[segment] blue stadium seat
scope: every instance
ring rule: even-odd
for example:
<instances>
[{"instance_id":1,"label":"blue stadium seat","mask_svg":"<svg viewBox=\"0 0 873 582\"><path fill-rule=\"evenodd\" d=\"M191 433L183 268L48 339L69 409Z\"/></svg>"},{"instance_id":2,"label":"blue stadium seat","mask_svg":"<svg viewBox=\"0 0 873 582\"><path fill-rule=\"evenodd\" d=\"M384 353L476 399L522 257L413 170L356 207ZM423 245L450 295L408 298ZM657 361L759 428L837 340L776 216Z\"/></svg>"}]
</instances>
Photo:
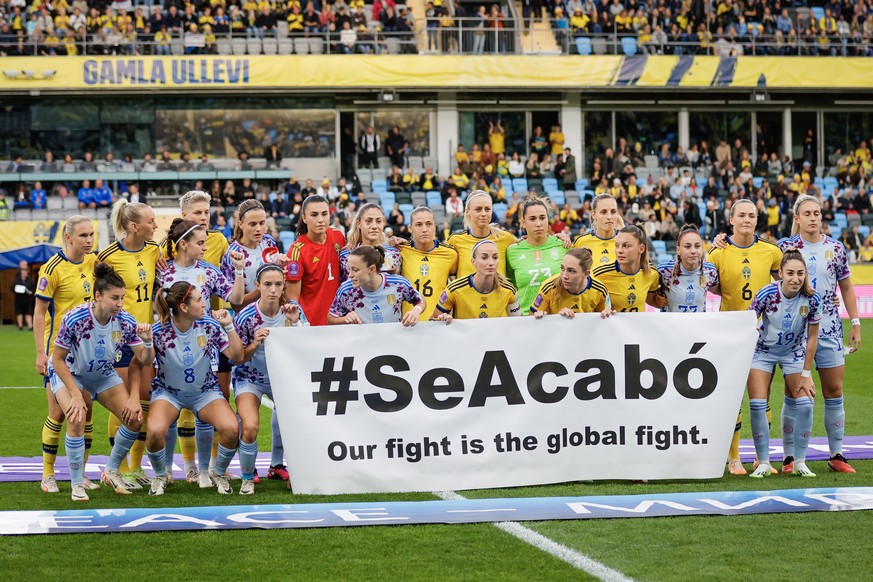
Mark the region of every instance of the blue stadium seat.
<instances>
[{"instance_id":1,"label":"blue stadium seat","mask_svg":"<svg viewBox=\"0 0 873 582\"><path fill-rule=\"evenodd\" d=\"M393 206L396 202L396 198L394 192L384 192L380 194L380 204L387 216L393 208Z\"/></svg>"},{"instance_id":2,"label":"blue stadium seat","mask_svg":"<svg viewBox=\"0 0 873 582\"><path fill-rule=\"evenodd\" d=\"M848 221L845 213L841 212L837 212L839 213L835 213L833 224L840 226L844 228L848 225Z\"/></svg>"},{"instance_id":3,"label":"blue stadium seat","mask_svg":"<svg viewBox=\"0 0 873 582\"><path fill-rule=\"evenodd\" d=\"M755 176L757 177L753 177L753 184L755 188L761 188L763 183L764 178L759 176Z\"/></svg>"},{"instance_id":4,"label":"blue stadium seat","mask_svg":"<svg viewBox=\"0 0 873 582\"><path fill-rule=\"evenodd\" d=\"M823 182L825 191L822 193L826 196L831 194L835 188L839 186L839 182L838 182L837 178L830 176L824 178Z\"/></svg>"},{"instance_id":5,"label":"blue stadium seat","mask_svg":"<svg viewBox=\"0 0 873 582\"><path fill-rule=\"evenodd\" d=\"M841 236L843 229L844 231L843 227L839 226L831 225L830 228L830 237L834 239L839 239Z\"/></svg>"},{"instance_id":6,"label":"blue stadium seat","mask_svg":"<svg viewBox=\"0 0 873 582\"><path fill-rule=\"evenodd\" d=\"M697 178L696 181L698 188L702 190L703 188L707 186L708 181L707 178Z\"/></svg>"},{"instance_id":7,"label":"blue stadium seat","mask_svg":"<svg viewBox=\"0 0 873 582\"><path fill-rule=\"evenodd\" d=\"M576 180L575 185L575 189L578 191L587 190L590 184L589 180L586 178L581 178Z\"/></svg>"},{"instance_id":8,"label":"blue stadium seat","mask_svg":"<svg viewBox=\"0 0 873 582\"><path fill-rule=\"evenodd\" d=\"M512 181L512 185L514 192L525 193L529 191L527 180L524 178L513 178Z\"/></svg>"},{"instance_id":9,"label":"blue stadium seat","mask_svg":"<svg viewBox=\"0 0 873 582\"><path fill-rule=\"evenodd\" d=\"M508 209L508 205L504 203L497 203L493 205L493 212L496 214L499 221L502 222L504 221L506 213Z\"/></svg>"},{"instance_id":10,"label":"blue stadium seat","mask_svg":"<svg viewBox=\"0 0 873 582\"><path fill-rule=\"evenodd\" d=\"M865 239L869 236L871 231L871 227L868 225L860 225L858 229L859 234Z\"/></svg>"},{"instance_id":11,"label":"blue stadium seat","mask_svg":"<svg viewBox=\"0 0 873 582\"><path fill-rule=\"evenodd\" d=\"M292 245L296 239L295 233L290 231L280 231L279 236L281 242L286 253L287 253Z\"/></svg>"},{"instance_id":12,"label":"blue stadium seat","mask_svg":"<svg viewBox=\"0 0 873 582\"><path fill-rule=\"evenodd\" d=\"M387 180L373 180L371 184L372 191L376 193L380 194L384 193L388 191L388 184Z\"/></svg>"},{"instance_id":13,"label":"blue stadium seat","mask_svg":"<svg viewBox=\"0 0 873 582\"><path fill-rule=\"evenodd\" d=\"M637 52L637 39L634 37L622 37L621 42L623 53L627 56L634 56Z\"/></svg>"},{"instance_id":14,"label":"blue stadium seat","mask_svg":"<svg viewBox=\"0 0 873 582\"><path fill-rule=\"evenodd\" d=\"M580 202L584 202L587 198L594 199L595 195L595 191L588 189L579 190Z\"/></svg>"},{"instance_id":15,"label":"blue stadium seat","mask_svg":"<svg viewBox=\"0 0 873 582\"><path fill-rule=\"evenodd\" d=\"M667 254L666 242L662 240L652 240L652 249L653 253L659 256Z\"/></svg>"},{"instance_id":16,"label":"blue stadium seat","mask_svg":"<svg viewBox=\"0 0 873 582\"><path fill-rule=\"evenodd\" d=\"M825 12L823 7L819 6L811 6L811 11L816 21L816 25L825 16Z\"/></svg>"},{"instance_id":17,"label":"blue stadium seat","mask_svg":"<svg viewBox=\"0 0 873 582\"><path fill-rule=\"evenodd\" d=\"M427 191L426 194L427 206L433 208L433 207L442 206L443 204L441 195L439 191Z\"/></svg>"},{"instance_id":18,"label":"blue stadium seat","mask_svg":"<svg viewBox=\"0 0 873 582\"><path fill-rule=\"evenodd\" d=\"M559 190L558 183L557 179L553 178L544 178L542 181L544 191L548 192L552 191Z\"/></svg>"},{"instance_id":19,"label":"blue stadium seat","mask_svg":"<svg viewBox=\"0 0 873 582\"><path fill-rule=\"evenodd\" d=\"M560 207L566 204L566 197L564 192L559 190L554 190L550 191L547 191L547 195L550 199L552 201Z\"/></svg>"},{"instance_id":20,"label":"blue stadium seat","mask_svg":"<svg viewBox=\"0 0 873 582\"><path fill-rule=\"evenodd\" d=\"M399 210L403 213L405 222L407 226L411 223L411 214L415 207L411 204L399 204Z\"/></svg>"},{"instance_id":21,"label":"blue stadium seat","mask_svg":"<svg viewBox=\"0 0 873 582\"><path fill-rule=\"evenodd\" d=\"M576 43L577 51L579 55L587 56L592 54L592 48L591 39L587 37L581 36L576 38Z\"/></svg>"}]
</instances>

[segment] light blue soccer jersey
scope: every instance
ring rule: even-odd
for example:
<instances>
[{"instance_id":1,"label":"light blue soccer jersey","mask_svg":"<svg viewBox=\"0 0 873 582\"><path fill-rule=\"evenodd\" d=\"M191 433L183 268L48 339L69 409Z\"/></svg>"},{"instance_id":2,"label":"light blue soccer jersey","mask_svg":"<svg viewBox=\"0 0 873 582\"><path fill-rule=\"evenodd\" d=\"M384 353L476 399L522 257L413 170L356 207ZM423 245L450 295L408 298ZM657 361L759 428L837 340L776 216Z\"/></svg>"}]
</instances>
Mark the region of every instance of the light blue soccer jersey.
<instances>
[{"instance_id":1,"label":"light blue soccer jersey","mask_svg":"<svg viewBox=\"0 0 873 582\"><path fill-rule=\"evenodd\" d=\"M381 286L374 292L368 292L359 287L354 287L350 280L343 283L339 288L329 312L331 316L342 317L354 311L363 323L388 323L401 321L402 315L402 302L406 301L412 305L416 305L424 301L423 297L419 294L408 280L401 276L396 275L382 274L383 281Z\"/></svg>"},{"instance_id":2,"label":"light blue soccer jersey","mask_svg":"<svg viewBox=\"0 0 873 582\"><path fill-rule=\"evenodd\" d=\"M235 327L244 347L248 347L254 340L254 333L261 328L289 327L291 323L280 310L274 317L268 317L260 310L260 301L256 301L242 309L235 318ZM262 342L255 351L250 360L235 367L234 372L234 378L246 380L250 382L265 386L269 385L269 376L266 362L265 347ZM301 308L300 313L300 321L306 324L306 318Z\"/></svg>"},{"instance_id":3,"label":"light blue soccer jersey","mask_svg":"<svg viewBox=\"0 0 873 582\"><path fill-rule=\"evenodd\" d=\"M184 281L194 285L202 295L204 300L208 302L210 297L214 295L226 300L233 288L233 279L229 279L213 265L203 260L199 260L189 267L181 267L173 260L169 260L167 269L157 272L157 283L162 288L168 288L177 282Z\"/></svg>"},{"instance_id":4,"label":"light blue soccer jersey","mask_svg":"<svg viewBox=\"0 0 873 582\"><path fill-rule=\"evenodd\" d=\"M799 234L779 241L778 246L784 251L790 248L798 249L806 262L810 281L822 300L822 320L820 326L819 337L843 340L843 330L839 312L838 282L851 276L846 251L842 243L825 235L822 241L816 244L804 241Z\"/></svg>"},{"instance_id":5,"label":"light blue soccer jersey","mask_svg":"<svg viewBox=\"0 0 873 582\"><path fill-rule=\"evenodd\" d=\"M278 248L275 240L269 235L265 235L257 247L253 249L243 246L236 241L232 242L229 247L222 260L221 271L223 275L231 281L233 281L234 273L234 267L229 254L232 251L242 252L245 257L244 268L245 292L249 293L255 290L257 271L264 262L263 253L266 248Z\"/></svg>"},{"instance_id":6,"label":"light blue soccer jersey","mask_svg":"<svg viewBox=\"0 0 873 582\"><path fill-rule=\"evenodd\" d=\"M719 279L716 267L708 262L704 262L703 271L699 269L688 271L680 265L678 276L674 276L673 272L676 264L676 259L672 259L658 265L657 269L666 288L668 304L666 310L670 312L706 312L706 291L719 285Z\"/></svg>"},{"instance_id":7,"label":"light blue soccer jersey","mask_svg":"<svg viewBox=\"0 0 873 582\"><path fill-rule=\"evenodd\" d=\"M759 338L756 345L756 352L772 354L778 356L790 356L796 359L804 357L806 348L808 325L821 322L821 297L816 293L811 297L801 293L790 299L786 298L782 291L782 282L778 281L767 285L753 298L750 309L755 311L760 321L759 330Z\"/></svg>"},{"instance_id":8,"label":"light blue soccer jersey","mask_svg":"<svg viewBox=\"0 0 873 582\"><path fill-rule=\"evenodd\" d=\"M180 332L172 320L166 324L156 322L153 326L154 347L156 356L157 372L152 384L153 389L165 389L171 393L186 392L206 392L218 388L217 379L212 370L212 357L218 358L216 352L222 352L229 346L228 337L220 323L211 317L205 317L196 321L186 333Z\"/></svg>"},{"instance_id":9,"label":"light blue soccer jersey","mask_svg":"<svg viewBox=\"0 0 873 582\"><path fill-rule=\"evenodd\" d=\"M125 345L132 346L141 345L142 341L136 334L137 324L133 317L123 310L102 327L98 322L93 312L93 303L86 303L72 309L64 316L54 345L69 351L65 361L72 374L86 386L92 381L97 381L116 374L113 365L121 354L121 348Z\"/></svg>"}]
</instances>

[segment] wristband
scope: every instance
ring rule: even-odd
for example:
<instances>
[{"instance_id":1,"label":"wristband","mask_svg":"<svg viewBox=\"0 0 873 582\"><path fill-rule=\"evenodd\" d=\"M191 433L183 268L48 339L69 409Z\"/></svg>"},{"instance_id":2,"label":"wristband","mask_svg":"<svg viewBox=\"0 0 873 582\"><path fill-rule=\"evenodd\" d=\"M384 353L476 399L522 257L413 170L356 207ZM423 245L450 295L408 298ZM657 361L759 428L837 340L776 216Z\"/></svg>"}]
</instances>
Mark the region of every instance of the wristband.
<instances>
[{"instance_id":1,"label":"wristband","mask_svg":"<svg viewBox=\"0 0 873 582\"><path fill-rule=\"evenodd\" d=\"M851 320L851 325L854 326L860 326L861 324L860 318L854 318L852 319Z\"/></svg>"},{"instance_id":2,"label":"wristband","mask_svg":"<svg viewBox=\"0 0 873 582\"><path fill-rule=\"evenodd\" d=\"M802 370L801 375L802 378L811 378L811 370Z\"/></svg>"},{"instance_id":3,"label":"wristband","mask_svg":"<svg viewBox=\"0 0 873 582\"><path fill-rule=\"evenodd\" d=\"M151 341L145 342L144 340L143 345L143 347L146 349L153 349L153 342Z\"/></svg>"},{"instance_id":4,"label":"wristband","mask_svg":"<svg viewBox=\"0 0 873 582\"><path fill-rule=\"evenodd\" d=\"M228 325L226 326L222 326L225 332L229 334L232 333L233 333L236 331L234 326L232 325Z\"/></svg>"},{"instance_id":5,"label":"wristband","mask_svg":"<svg viewBox=\"0 0 873 582\"><path fill-rule=\"evenodd\" d=\"M244 270L235 270L235 276L238 277L244 277L245 273Z\"/></svg>"}]
</instances>

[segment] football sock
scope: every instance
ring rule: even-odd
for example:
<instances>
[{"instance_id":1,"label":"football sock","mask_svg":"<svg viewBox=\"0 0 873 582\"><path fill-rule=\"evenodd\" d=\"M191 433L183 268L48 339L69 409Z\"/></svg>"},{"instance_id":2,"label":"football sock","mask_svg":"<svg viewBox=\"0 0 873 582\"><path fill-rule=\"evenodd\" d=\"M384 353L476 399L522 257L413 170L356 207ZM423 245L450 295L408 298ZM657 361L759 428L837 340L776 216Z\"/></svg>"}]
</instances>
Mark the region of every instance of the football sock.
<instances>
[{"instance_id":1,"label":"football sock","mask_svg":"<svg viewBox=\"0 0 873 582\"><path fill-rule=\"evenodd\" d=\"M812 400L806 396L794 399L797 412L795 427L795 433L794 454L796 461L805 461L808 446L813 426L813 415L814 405Z\"/></svg>"},{"instance_id":2,"label":"football sock","mask_svg":"<svg viewBox=\"0 0 873 582\"><path fill-rule=\"evenodd\" d=\"M781 416L782 432L782 437L784 453L784 457L794 457L794 446L796 417L797 413L794 399L785 395Z\"/></svg>"},{"instance_id":3,"label":"football sock","mask_svg":"<svg viewBox=\"0 0 873 582\"><path fill-rule=\"evenodd\" d=\"M831 456L842 453L842 445L845 428L845 412L843 396L833 398L825 398L824 403L825 407L824 418L830 452Z\"/></svg>"},{"instance_id":4,"label":"football sock","mask_svg":"<svg viewBox=\"0 0 873 582\"><path fill-rule=\"evenodd\" d=\"M257 439L252 443L247 443L241 440L239 443L239 454L242 478L244 479L253 480L258 449Z\"/></svg>"},{"instance_id":5,"label":"football sock","mask_svg":"<svg viewBox=\"0 0 873 582\"><path fill-rule=\"evenodd\" d=\"M120 466L124 462L129 451L138 438L138 434L122 424L115 436L114 441L106 466L110 470L120 470Z\"/></svg>"},{"instance_id":6,"label":"football sock","mask_svg":"<svg viewBox=\"0 0 873 582\"><path fill-rule=\"evenodd\" d=\"M65 437L65 445L69 466L72 484L82 484L84 472L84 461L85 441L84 436L74 437L67 435Z\"/></svg>"},{"instance_id":7,"label":"football sock","mask_svg":"<svg viewBox=\"0 0 873 582\"><path fill-rule=\"evenodd\" d=\"M754 444L758 460L762 463L769 463L769 432L766 413L766 399L756 399L754 398L749 400L750 414L750 419Z\"/></svg>"},{"instance_id":8,"label":"football sock","mask_svg":"<svg viewBox=\"0 0 873 582\"><path fill-rule=\"evenodd\" d=\"M55 474L54 468L59 446L61 429L62 429L62 422L56 421L50 417L46 417L43 427L42 432L43 468L43 477L51 476Z\"/></svg>"}]
</instances>

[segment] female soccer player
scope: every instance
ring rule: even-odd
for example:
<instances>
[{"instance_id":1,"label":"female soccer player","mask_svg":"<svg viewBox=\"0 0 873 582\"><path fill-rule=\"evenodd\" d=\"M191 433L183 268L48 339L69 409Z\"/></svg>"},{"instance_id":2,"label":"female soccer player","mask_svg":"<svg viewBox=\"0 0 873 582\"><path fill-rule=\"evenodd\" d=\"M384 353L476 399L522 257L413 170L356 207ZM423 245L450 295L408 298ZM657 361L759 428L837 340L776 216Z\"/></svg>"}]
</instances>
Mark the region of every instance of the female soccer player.
<instances>
[{"instance_id":1,"label":"female soccer player","mask_svg":"<svg viewBox=\"0 0 873 582\"><path fill-rule=\"evenodd\" d=\"M859 348L861 341L861 330L856 298L849 271L845 247L839 242L821 233L822 209L817 198L807 195L800 195L794 205L794 220L791 237L777 243L784 252L789 248L797 248L805 260L813 287L822 299L822 319L815 356L815 364L819 374L825 408L824 419L830 450L829 469L836 472L855 473L854 469L846 461L842 454L845 414L843 399L843 387L845 371L845 355L843 347L843 330L839 312L838 288L841 294L852 325L849 340L851 353ZM787 473L791 472L793 458L793 429L796 413L794 405L787 396L782 410L783 442L786 457L783 462L782 471Z\"/></svg>"},{"instance_id":2,"label":"female soccer player","mask_svg":"<svg viewBox=\"0 0 873 582\"><path fill-rule=\"evenodd\" d=\"M498 248L498 257L497 272L505 276L506 272L506 249L517 240L511 233L490 226L493 213L493 206L491 196L483 190L474 190L467 196L464 213L464 226L466 230L462 233L453 234L446 240L446 244L457 250L459 257L458 271L457 275L459 279L465 278L474 273L472 249L482 240L492 240Z\"/></svg>"},{"instance_id":3,"label":"female soccer player","mask_svg":"<svg viewBox=\"0 0 873 582\"><path fill-rule=\"evenodd\" d=\"M381 323L401 322L405 326L415 326L426 304L423 298L407 279L401 276L382 273L387 253L381 247L361 246L351 252L348 259L349 279L341 285L328 314L328 323L333 325L340 324ZM402 303L412 304L412 309L402 314Z\"/></svg>"},{"instance_id":4,"label":"female soccer player","mask_svg":"<svg viewBox=\"0 0 873 582\"><path fill-rule=\"evenodd\" d=\"M348 260L351 252L360 246L382 246L385 252L385 261L382 267L383 271L395 274L399 273L401 269L401 255L399 249L388 245L388 241L385 235L385 216L380 206L372 203L368 203L361 206L355 214L348 234L347 245L339 254L341 282L347 281L349 271Z\"/></svg>"},{"instance_id":5,"label":"female soccer player","mask_svg":"<svg viewBox=\"0 0 873 582\"><path fill-rule=\"evenodd\" d=\"M199 419L213 426L219 434L218 458L212 478L221 494L233 493L225 471L237 449L239 428L235 414L221 393L211 366L216 351L224 352L231 361L242 361L243 349L229 313L225 310L214 311L211 318L205 312L205 302L199 290L187 281L178 281L169 288L159 290L155 303L159 321L153 327L157 374L153 381L151 409L152 419L146 438L146 450L155 473L150 486L150 495L162 495L168 482L165 461L165 438L169 427L177 418L182 408L191 408Z\"/></svg>"},{"instance_id":6,"label":"female soccer player","mask_svg":"<svg viewBox=\"0 0 873 582\"><path fill-rule=\"evenodd\" d=\"M98 255L98 260L112 266L125 282L126 293L124 309L138 322L151 324L154 318L152 304L156 278L156 266L161 257L160 249L152 239L157 227L153 210L146 204L121 200L113 206L110 216L110 221L117 240ZM126 348L122 348L121 358L114 365L130 391L139 393L143 416L140 438L131 449L129 467L121 466L130 484L135 487L147 485L149 480L141 466L145 434L147 430L150 384L155 370L149 361L144 365L132 358L132 352ZM109 421L109 435L111 443L120 425L119 419L110 414Z\"/></svg>"},{"instance_id":7,"label":"female soccer player","mask_svg":"<svg viewBox=\"0 0 873 582\"><path fill-rule=\"evenodd\" d=\"M719 236L713 241L715 248L710 251L709 259L718 271L722 299L720 311L744 311L748 309L755 294L771 281L772 276L778 272L782 257L782 252L777 246L757 237L755 233L757 222L757 209L753 201L746 199L739 199L730 207L729 220L734 233L729 237ZM728 470L733 475L746 475L747 473L740 460L739 451L739 436L742 423L742 412L740 410L728 456Z\"/></svg>"},{"instance_id":8,"label":"female soccer player","mask_svg":"<svg viewBox=\"0 0 873 582\"><path fill-rule=\"evenodd\" d=\"M646 236L637 226L629 225L621 229L616 237L616 261L596 268L593 272L594 277L603 283L609 290L612 308L621 312L644 312L646 303L658 307L666 306L666 299L657 293L660 285L660 278L657 271L649 265Z\"/></svg>"},{"instance_id":9,"label":"female soccer player","mask_svg":"<svg viewBox=\"0 0 873 582\"><path fill-rule=\"evenodd\" d=\"M794 427L794 474L805 477L817 476L806 466L805 458L813 423L813 408L815 393L811 370L815 357L821 314L821 299L810 283L805 262L800 252L789 248L782 258L779 273L781 280L767 285L759 291L753 300L750 309L754 310L760 319L759 335L747 384L753 437L759 464L749 477L760 478L771 475L769 456L769 424L766 413L772 379L776 364L781 367L785 382L785 397L793 400L796 416Z\"/></svg>"},{"instance_id":10,"label":"female soccer player","mask_svg":"<svg viewBox=\"0 0 873 582\"><path fill-rule=\"evenodd\" d=\"M235 318L235 324L244 349L244 355L234 370L234 389L237 410L242 423L239 451L242 479L239 494L244 495L254 494L255 465L258 449L257 437L259 430L259 408L263 395L272 396L263 343L270 333L269 328L288 326L298 327L307 324L305 316L296 302L284 303L285 271L276 264L267 263L260 267L256 276L256 283L260 298L240 311Z\"/></svg>"},{"instance_id":11,"label":"female soccer player","mask_svg":"<svg viewBox=\"0 0 873 582\"><path fill-rule=\"evenodd\" d=\"M498 270L501 255L497 243L489 239L478 241L471 251L471 261L474 273L452 281L443 292L431 318L449 323L455 318L462 319L471 319L492 317L521 316L521 311L518 301L517 291Z\"/></svg>"},{"instance_id":12,"label":"female soccer player","mask_svg":"<svg viewBox=\"0 0 873 582\"><path fill-rule=\"evenodd\" d=\"M211 196L206 191L192 190L185 193L179 200L182 219L192 221L206 229L207 237L203 260L221 270L223 259L229 248L229 242L223 233L217 230L209 229ZM178 433L187 479L190 483L197 479L198 472L195 460L196 444L195 420L192 411L183 408L178 421ZM229 399L232 365L223 354L219 354L217 373L220 388L226 399ZM214 296L212 300L212 309L231 308L229 303ZM212 447L212 459L217 455L217 441L214 441ZM167 239L161 242L162 253L166 256ZM167 447L172 448L176 447L171 441L171 434L168 434ZM172 459L172 454L168 451L168 458ZM231 276L230 272L225 272L225 276ZM173 475L170 470L167 475Z\"/></svg>"},{"instance_id":13,"label":"female soccer player","mask_svg":"<svg viewBox=\"0 0 873 582\"><path fill-rule=\"evenodd\" d=\"M435 309L438 298L435 294L435 290L444 289L448 284L450 276L456 274L458 263L458 254L454 249L436 240L436 223L433 212L430 208L420 206L413 210L410 219L410 228L412 236L410 244L401 246L400 251L402 260L401 275L411 282L425 300L424 311L418 319L426 319ZM405 303L403 309L404 314L413 308Z\"/></svg>"},{"instance_id":14,"label":"female soccer player","mask_svg":"<svg viewBox=\"0 0 873 582\"><path fill-rule=\"evenodd\" d=\"M237 208L238 216L234 230L234 238L222 260L222 270L228 278L236 271L232 252L242 253L244 257L243 275L245 288L245 295L240 303L231 303L234 309L238 310L254 301L259 297L256 287L256 274L261 265L270 258L263 255L273 253L278 259L278 249L275 241L266 231L266 212L260 201L249 199L242 202Z\"/></svg>"},{"instance_id":15,"label":"female soccer player","mask_svg":"<svg viewBox=\"0 0 873 582\"><path fill-rule=\"evenodd\" d=\"M608 193L597 195L593 200L591 214L592 230L577 237L573 244L573 248L587 248L591 250L593 255L595 268L605 265L614 263L616 259L616 238L618 234L618 230L624 226L615 197Z\"/></svg>"},{"instance_id":16,"label":"female soccer player","mask_svg":"<svg viewBox=\"0 0 873 582\"><path fill-rule=\"evenodd\" d=\"M157 280L160 288L168 288L177 281L185 281L196 286L206 300L214 296L234 304L241 304L245 295L244 265L245 259L241 252L229 250L227 254L234 268L234 279L230 279L217 268L204 260L208 235L206 229L198 223L176 217L169 230L166 247L168 260L166 269L158 271ZM198 476L202 486L211 487L212 483L208 474L208 467L211 457L212 427L203 423L195 423L195 435L197 442L201 444L198 456L199 472L192 464L186 467L186 479L192 483ZM167 457L172 464L172 456L175 450L177 427L172 425L167 436Z\"/></svg>"},{"instance_id":17,"label":"female soccer player","mask_svg":"<svg viewBox=\"0 0 873 582\"><path fill-rule=\"evenodd\" d=\"M63 316L72 308L91 301L93 296L94 270L96 255L92 253L94 240L94 228L91 220L81 215L74 215L67 220L63 228L63 249L50 258L40 269L37 284L34 319L34 336L36 347L36 372L47 378L45 382L48 405L48 414L44 422L42 432L43 466L42 491L49 493L59 492L55 477L54 467L64 415L54 396L48 383L48 363ZM92 440L93 426L90 419L90 396L88 396L89 412L84 428L86 463ZM82 477L87 489L97 488L86 477Z\"/></svg>"},{"instance_id":18,"label":"female soccer player","mask_svg":"<svg viewBox=\"0 0 873 582\"><path fill-rule=\"evenodd\" d=\"M128 390L113 365L123 346L127 346L140 362L147 363L154 357L151 327L148 323L137 323L123 308L125 297L124 281L110 266L100 263L94 269L94 300L74 308L64 316L54 343L55 347L49 369L49 380L56 403L63 410L68 422L65 444L71 475L73 501L89 501L83 477L85 444L84 432L87 406L82 392L87 392L91 400L97 400L125 423L118 429L102 480L120 494L130 494L128 487L118 469L120 464L137 438L142 420L142 411L138 402L139 394Z\"/></svg>"},{"instance_id":19,"label":"female soccer player","mask_svg":"<svg viewBox=\"0 0 873 582\"><path fill-rule=\"evenodd\" d=\"M718 273L714 265L706 261L702 238L696 226L692 224L685 224L680 232L677 243L677 257L658 265L657 270L665 287L668 312L706 312L706 295L708 291L717 293L720 291Z\"/></svg>"},{"instance_id":20,"label":"female soccer player","mask_svg":"<svg viewBox=\"0 0 873 582\"><path fill-rule=\"evenodd\" d=\"M521 226L528 237L509 246L506 251L507 277L518 290L520 306L524 315L528 313L543 282L547 279L557 274L561 266L561 261L567 251L562 240L555 236L551 235L549 210L546 201L535 196L530 196L520 204Z\"/></svg>"},{"instance_id":21,"label":"female soccer player","mask_svg":"<svg viewBox=\"0 0 873 582\"><path fill-rule=\"evenodd\" d=\"M604 284L590 276L593 259L590 249L584 248L575 248L568 251L562 260L560 267L560 274L547 279L541 286L537 295L529 310L538 320L548 314L559 314L569 319L573 319L577 313L600 312L604 318L613 314L609 292Z\"/></svg>"}]
</instances>

